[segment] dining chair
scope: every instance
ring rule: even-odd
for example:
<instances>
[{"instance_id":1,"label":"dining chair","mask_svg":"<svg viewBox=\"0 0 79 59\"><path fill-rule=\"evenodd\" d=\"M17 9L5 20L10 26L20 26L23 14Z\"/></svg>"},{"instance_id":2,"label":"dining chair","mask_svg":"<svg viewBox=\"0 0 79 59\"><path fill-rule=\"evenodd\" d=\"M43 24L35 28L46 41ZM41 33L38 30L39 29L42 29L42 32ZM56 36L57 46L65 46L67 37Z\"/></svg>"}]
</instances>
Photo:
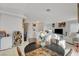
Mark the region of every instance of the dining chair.
<instances>
[{"instance_id":1,"label":"dining chair","mask_svg":"<svg viewBox=\"0 0 79 59\"><path fill-rule=\"evenodd\" d=\"M63 56L71 56L72 50L71 48L67 53L65 51L66 54Z\"/></svg>"},{"instance_id":2,"label":"dining chair","mask_svg":"<svg viewBox=\"0 0 79 59\"><path fill-rule=\"evenodd\" d=\"M23 56L23 55L19 47L17 47L17 52L19 56Z\"/></svg>"}]
</instances>

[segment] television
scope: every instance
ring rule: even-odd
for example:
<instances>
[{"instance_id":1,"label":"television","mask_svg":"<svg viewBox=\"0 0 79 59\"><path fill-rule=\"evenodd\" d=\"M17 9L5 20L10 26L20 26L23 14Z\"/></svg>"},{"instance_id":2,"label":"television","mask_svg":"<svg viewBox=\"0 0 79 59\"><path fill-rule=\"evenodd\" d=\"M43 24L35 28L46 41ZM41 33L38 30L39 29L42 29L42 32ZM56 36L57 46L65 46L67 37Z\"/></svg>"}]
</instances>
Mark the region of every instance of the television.
<instances>
[{"instance_id":1,"label":"television","mask_svg":"<svg viewBox=\"0 0 79 59\"><path fill-rule=\"evenodd\" d=\"M63 34L63 29L55 29L55 32L53 33L59 34Z\"/></svg>"}]
</instances>

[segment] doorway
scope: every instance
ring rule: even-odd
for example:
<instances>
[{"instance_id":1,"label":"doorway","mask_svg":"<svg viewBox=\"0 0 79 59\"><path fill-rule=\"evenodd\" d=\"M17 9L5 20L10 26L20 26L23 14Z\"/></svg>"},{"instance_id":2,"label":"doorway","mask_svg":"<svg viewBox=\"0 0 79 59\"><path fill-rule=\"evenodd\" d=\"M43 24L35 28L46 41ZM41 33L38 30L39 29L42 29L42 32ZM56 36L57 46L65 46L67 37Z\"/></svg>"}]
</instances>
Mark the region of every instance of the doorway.
<instances>
[{"instance_id":1,"label":"doorway","mask_svg":"<svg viewBox=\"0 0 79 59\"><path fill-rule=\"evenodd\" d=\"M27 41L27 37L28 27L28 23L24 23L24 41Z\"/></svg>"}]
</instances>

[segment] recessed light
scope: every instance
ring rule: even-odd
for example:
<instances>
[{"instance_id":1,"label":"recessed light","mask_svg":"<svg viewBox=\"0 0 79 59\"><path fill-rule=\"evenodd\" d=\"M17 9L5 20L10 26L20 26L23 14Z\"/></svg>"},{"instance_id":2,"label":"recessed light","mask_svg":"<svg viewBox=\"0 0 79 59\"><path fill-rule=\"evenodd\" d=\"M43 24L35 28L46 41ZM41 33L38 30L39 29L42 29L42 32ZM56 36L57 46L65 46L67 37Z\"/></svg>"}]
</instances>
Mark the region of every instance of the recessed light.
<instances>
[{"instance_id":1,"label":"recessed light","mask_svg":"<svg viewBox=\"0 0 79 59\"><path fill-rule=\"evenodd\" d=\"M50 9L46 9L47 12L50 12L52 10Z\"/></svg>"}]
</instances>

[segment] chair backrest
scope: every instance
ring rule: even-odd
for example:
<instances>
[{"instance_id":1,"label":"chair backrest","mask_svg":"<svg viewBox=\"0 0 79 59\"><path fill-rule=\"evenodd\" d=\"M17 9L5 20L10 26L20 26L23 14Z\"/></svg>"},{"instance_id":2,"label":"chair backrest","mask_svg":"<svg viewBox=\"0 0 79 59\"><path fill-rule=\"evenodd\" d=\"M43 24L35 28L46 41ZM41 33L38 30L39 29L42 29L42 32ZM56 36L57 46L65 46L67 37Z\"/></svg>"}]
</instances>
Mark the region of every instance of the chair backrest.
<instances>
[{"instance_id":1,"label":"chair backrest","mask_svg":"<svg viewBox=\"0 0 79 59\"><path fill-rule=\"evenodd\" d=\"M28 41L30 43L36 42L36 38L29 38Z\"/></svg>"},{"instance_id":2,"label":"chair backrest","mask_svg":"<svg viewBox=\"0 0 79 59\"><path fill-rule=\"evenodd\" d=\"M17 47L17 52L19 56L23 56L23 55L19 47Z\"/></svg>"}]
</instances>

